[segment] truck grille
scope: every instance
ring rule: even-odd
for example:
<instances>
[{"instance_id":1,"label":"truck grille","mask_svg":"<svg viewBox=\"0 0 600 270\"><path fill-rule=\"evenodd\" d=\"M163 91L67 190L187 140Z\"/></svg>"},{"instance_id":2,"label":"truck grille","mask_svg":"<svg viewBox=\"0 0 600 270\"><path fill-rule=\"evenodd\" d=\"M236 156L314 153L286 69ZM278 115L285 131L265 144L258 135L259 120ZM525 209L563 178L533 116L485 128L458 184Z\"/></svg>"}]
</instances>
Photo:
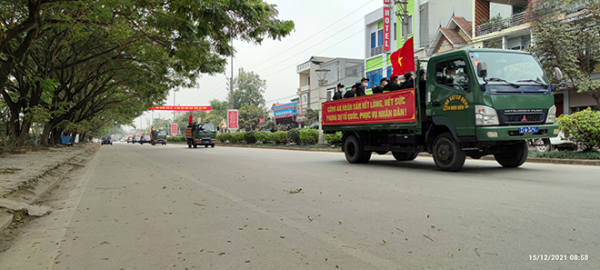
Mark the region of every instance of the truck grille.
<instances>
[{"instance_id":1,"label":"truck grille","mask_svg":"<svg viewBox=\"0 0 600 270\"><path fill-rule=\"evenodd\" d=\"M508 123L521 122L538 122L543 120L543 115L540 114L534 115L518 114L520 115L506 115L506 119Z\"/></svg>"},{"instance_id":2,"label":"truck grille","mask_svg":"<svg viewBox=\"0 0 600 270\"><path fill-rule=\"evenodd\" d=\"M537 109L525 109L521 110L502 110L498 111L501 125L519 125L538 124L542 124L545 122L547 110Z\"/></svg>"}]
</instances>

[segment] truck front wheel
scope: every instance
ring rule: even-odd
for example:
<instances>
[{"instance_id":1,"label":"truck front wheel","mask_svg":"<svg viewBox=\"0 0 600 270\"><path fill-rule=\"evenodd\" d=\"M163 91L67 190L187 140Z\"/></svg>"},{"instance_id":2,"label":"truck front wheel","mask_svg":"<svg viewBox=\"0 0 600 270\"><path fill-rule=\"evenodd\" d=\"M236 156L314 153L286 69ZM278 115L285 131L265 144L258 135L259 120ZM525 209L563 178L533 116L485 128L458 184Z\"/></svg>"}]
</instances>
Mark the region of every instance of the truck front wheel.
<instances>
[{"instance_id":1,"label":"truck front wheel","mask_svg":"<svg viewBox=\"0 0 600 270\"><path fill-rule=\"evenodd\" d=\"M344 147L345 153L346 158L349 163L365 163L369 161L371 156L371 152L366 152L362 143L356 136L352 135L347 138L344 143Z\"/></svg>"},{"instance_id":2,"label":"truck front wheel","mask_svg":"<svg viewBox=\"0 0 600 270\"><path fill-rule=\"evenodd\" d=\"M392 152L394 158L398 161L410 161L415 160L418 154L417 153L405 152Z\"/></svg>"},{"instance_id":3,"label":"truck front wheel","mask_svg":"<svg viewBox=\"0 0 600 270\"><path fill-rule=\"evenodd\" d=\"M462 149L458 142L456 142L450 133L446 132L447 133L440 134L435 140L433 146L433 156L436 166L443 171L459 171L463 166L466 158L466 154Z\"/></svg>"},{"instance_id":4,"label":"truck front wheel","mask_svg":"<svg viewBox=\"0 0 600 270\"><path fill-rule=\"evenodd\" d=\"M494 156L497 162L504 167L511 168L515 168L521 166L526 160L528 156L528 146L526 141L522 141L512 147L506 148L505 152L494 154Z\"/></svg>"}]
</instances>

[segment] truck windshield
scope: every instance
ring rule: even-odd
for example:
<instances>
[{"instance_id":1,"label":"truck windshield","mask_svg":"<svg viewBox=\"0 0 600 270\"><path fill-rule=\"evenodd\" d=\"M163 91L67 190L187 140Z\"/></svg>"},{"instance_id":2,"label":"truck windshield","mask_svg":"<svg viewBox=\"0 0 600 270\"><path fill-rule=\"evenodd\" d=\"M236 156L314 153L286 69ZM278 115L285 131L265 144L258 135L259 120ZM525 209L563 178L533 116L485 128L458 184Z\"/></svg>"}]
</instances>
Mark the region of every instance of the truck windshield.
<instances>
[{"instance_id":1,"label":"truck windshield","mask_svg":"<svg viewBox=\"0 0 600 270\"><path fill-rule=\"evenodd\" d=\"M167 135L166 131L158 131L157 134L157 136L166 136Z\"/></svg>"},{"instance_id":2,"label":"truck windshield","mask_svg":"<svg viewBox=\"0 0 600 270\"><path fill-rule=\"evenodd\" d=\"M201 125L199 129L201 133L202 132L208 133L211 132L215 132L215 128L213 124L209 123Z\"/></svg>"},{"instance_id":3,"label":"truck windshield","mask_svg":"<svg viewBox=\"0 0 600 270\"><path fill-rule=\"evenodd\" d=\"M492 88L500 92L545 92L549 91L547 79L542 68L532 55L529 54L504 52L471 52L470 56L474 71L477 70L477 64L484 61L487 65L487 75L488 85L501 85L504 87L498 87ZM486 82L481 77L477 77L479 84L483 86ZM486 87L488 92L491 87Z\"/></svg>"}]
</instances>

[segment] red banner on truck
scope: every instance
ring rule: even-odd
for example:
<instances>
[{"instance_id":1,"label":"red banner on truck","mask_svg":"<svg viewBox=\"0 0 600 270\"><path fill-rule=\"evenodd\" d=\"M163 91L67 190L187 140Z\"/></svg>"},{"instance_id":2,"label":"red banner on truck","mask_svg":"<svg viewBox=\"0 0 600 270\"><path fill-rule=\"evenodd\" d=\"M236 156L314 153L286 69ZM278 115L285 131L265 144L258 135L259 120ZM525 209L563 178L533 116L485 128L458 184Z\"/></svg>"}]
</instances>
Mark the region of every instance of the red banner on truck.
<instances>
[{"instance_id":1,"label":"red banner on truck","mask_svg":"<svg viewBox=\"0 0 600 270\"><path fill-rule=\"evenodd\" d=\"M323 116L323 126L360 124L389 123L416 121L416 107L415 88L385 93L327 102L322 104Z\"/></svg>"}]
</instances>

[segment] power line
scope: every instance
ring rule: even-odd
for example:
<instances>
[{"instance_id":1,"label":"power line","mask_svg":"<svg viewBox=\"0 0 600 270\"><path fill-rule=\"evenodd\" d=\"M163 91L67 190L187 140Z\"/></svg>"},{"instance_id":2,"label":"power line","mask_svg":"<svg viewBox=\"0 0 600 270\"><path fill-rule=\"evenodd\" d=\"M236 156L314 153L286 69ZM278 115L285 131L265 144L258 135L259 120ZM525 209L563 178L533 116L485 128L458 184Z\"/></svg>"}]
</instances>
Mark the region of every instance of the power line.
<instances>
[{"instance_id":1,"label":"power line","mask_svg":"<svg viewBox=\"0 0 600 270\"><path fill-rule=\"evenodd\" d=\"M316 53L314 54L318 54L323 52L343 42L364 31L366 29L359 29L361 30L357 32L338 42L330 46L323 50ZM265 78L281 72L288 68L295 66L297 64L293 64L291 65L281 69L278 71L265 76L262 77Z\"/></svg>"},{"instance_id":2,"label":"power line","mask_svg":"<svg viewBox=\"0 0 600 270\"><path fill-rule=\"evenodd\" d=\"M300 45L323 32L327 30L339 22L348 17L357 11L366 6L376 0L371 0L363 5L335 22L324 28L320 31L314 34L303 41L272 57L260 63L249 68L247 69L251 70L251 69L266 63L273 59L277 58L279 56ZM343 29L338 31L338 34L344 30L355 24L361 21L358 21ZM336 34L327 38L328 39L336 35L338 35Z\"/></svg>"},{"instance_id":3,"label":"power line","mask_svg":"<svg viewBox=\"0 0 600 270\"><path fill-rule=\"evenodd\" d=\"M278 66L284 63L285 63L285 61L289 60L315 47L322 44L323 43L319 43L309 47L304 50L293 55L279 62L279 63L272 66L268 67L256 72L257 73L259 73ZM362 21L356 21L356 22L341 30L335 34L328 37L323 40L324 41L334 37L341 33L342 33L342 31L347 29L351 27L355 24Z\"/></svg>"},{"instance_id":4,"label":"power line","mask_svg":"<svg viewBox=\"0 0 600 270\"><path fill-rule=\"evenodd\" d=\"M201 94L194 99L193 98L193 102L194 102L204 97L210 96L211 95L219 91L220 90L224 90L221 88L215 88L215 90L208 93ZM207 89L211 89L217 86L226 82L226 79L222 79L219 83L215 84L212 86Z\"/></svg>"}]
</instances>

